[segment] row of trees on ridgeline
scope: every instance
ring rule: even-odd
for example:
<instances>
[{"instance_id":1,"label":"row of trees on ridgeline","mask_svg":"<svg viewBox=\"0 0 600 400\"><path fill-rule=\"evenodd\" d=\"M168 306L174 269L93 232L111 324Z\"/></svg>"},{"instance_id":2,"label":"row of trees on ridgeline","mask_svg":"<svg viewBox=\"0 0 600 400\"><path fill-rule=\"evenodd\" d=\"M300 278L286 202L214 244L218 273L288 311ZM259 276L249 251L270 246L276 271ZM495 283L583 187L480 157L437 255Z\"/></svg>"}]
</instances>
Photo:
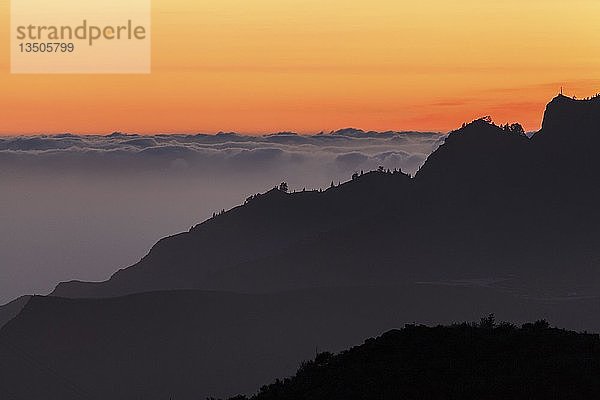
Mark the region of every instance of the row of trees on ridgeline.
<instances>
[{"instance_id":1,"label":"row of trees on ridgeline","mask_svg":"<svg viewBox=\"0 0 600 400\"><path fill-rule=\"evenodd\" d=\"M388 168L387 169L380 165L376 170L371 170L370 173L376 173L393 174L402 173L401 169L395 168L392 170ZM283 181L279 185L274 187L273 189L285 193L289 193L290 190L287 182ZM358 179L365 174L364 170L363 170L352 173L351 180L353 181ZM244 204L248 204L249 203L261 196L261 194L259 193L250 196L246 198ZM331 181L330 188L333 188L341 185L341 181L338 181L337 184L333 181ZM214 218L226 212L223 209L218 212L213 213L213 218ZM320 188L317 190L319 193L324 191ZM301 192L306 192L306 187L304 187ZM298 192L295 189L293 192L294 193Z\"/></svg>"}]
</instances>

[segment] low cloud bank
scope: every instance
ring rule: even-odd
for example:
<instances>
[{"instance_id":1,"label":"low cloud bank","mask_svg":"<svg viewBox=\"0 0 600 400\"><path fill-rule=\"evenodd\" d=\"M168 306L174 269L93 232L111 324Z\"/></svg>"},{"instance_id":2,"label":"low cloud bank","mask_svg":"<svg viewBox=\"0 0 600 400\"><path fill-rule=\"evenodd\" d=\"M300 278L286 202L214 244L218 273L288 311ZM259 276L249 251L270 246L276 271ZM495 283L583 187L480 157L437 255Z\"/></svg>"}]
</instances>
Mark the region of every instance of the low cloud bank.
<instances>
[{"instance_id":1,"label":"low cloud bank","mask_svg":"<svg viewBox=\"0 0 600 400\"><path fill-rule=\"evenodd\" d=\"M119 169L123 172L142 170L163 171L171 169L188 170L221 171L225 170L264 173L267 167L283 167L287 170L298 168L297 174L302 174L302 169L322 169L324 175L349 174L355 169L371 169L381 165L387 168L398 168L413 175L427 157L443 140L443 136L437 133L391 132L378 133L346 129L328 134L304 135L285 133L255 137L228 133L213 135L163 135L145 136L117 134L106 136L83 136L67 135L0 138L0 161L5 169L12 170L25 167L59 168L85 170L102 167L108 170Z\"/></svg>"}]
</instances>

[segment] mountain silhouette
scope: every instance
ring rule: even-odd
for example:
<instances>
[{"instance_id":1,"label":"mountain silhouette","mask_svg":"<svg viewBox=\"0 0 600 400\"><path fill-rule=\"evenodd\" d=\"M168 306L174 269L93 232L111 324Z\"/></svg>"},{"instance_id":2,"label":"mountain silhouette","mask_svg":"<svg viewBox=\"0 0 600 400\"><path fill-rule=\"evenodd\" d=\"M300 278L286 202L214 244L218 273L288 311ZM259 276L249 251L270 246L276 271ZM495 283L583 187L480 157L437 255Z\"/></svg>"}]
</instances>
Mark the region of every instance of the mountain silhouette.
<instances>
[{"instance_id":1,"label":"mountain silhouette","mask_svg":"<svg viewBox=\"0 0 600 400\"><path fill-rule=\"evenodd\" d=\"M364 175L355 180L329 189L323 192L313 191L286 193L276 189L255 196L244 205L209 220L193 228L188 232L161 240L152 249L148 255L133 267L118 271L109 281L102 283L90 283L74 282L60 284L52 295L67 297L107 297L153 290L187 289L228 290L241 288L252 291L239 275L235 280L229 278L237 269L257 260L266 260L284 253L298 244L311 243L334 230L370 218L375 210L390 207L395 198L406 194L410 185L410 177L400 172L393 174L371 172ZM287 287L274 279L260 284L276 290ZM297 289L303 285L287 285Z\"/></svg>"},{"instance_id":2,"label":"mountain silhouette","mask_svg":"<svg viewBox=\"0 0 600 400\"><path fill-rule=\"evenodd\" d=\"M600 141L598 134L600 127L600 117L598 110L600 107L600 95L587 100L576 100L562 95L558 95L547 105L542 124L542 129L533 137L535 143L543 143L547 145L549 149L553 148L558 150L560 146L566 146L571 147L579 141L592 142L589 144L595 144Z\"/></svg>"},{"instance_id":3,"label":"mountain silhouette","mask_svg":"<svg viewBox=\"0 0 600 400\"><path fill-rule=\"evenodd\" d=\"M360 174L350 181L322 192L315 191L288 193L275 189L253 197L245 204L206 221L187 232L159 241L139 263L116 273L108 281L99 283L67 282L59 285L51 295L65 297L109 297L153 290L194 289L257 292L334 285L380 284L439 279L512 278L513 289L529 294L562 293L599 294L600 277L595 266L600 254L597 242L600 232L600 216L597 208L600 192L594 182L600 168L595 146L582 146L582 141L595 142L600 109L600 100L573 100L559 95L547 106L542 130L529 139L521 130L497 126L485 119L476 120L451 133L443 145L431 155L413 179L400 172L376 171ZM587 148L576 154L569 149Z\"/></svg>"},{"instance_id":4,"label":"mountain silhouette","mask_svg":"<svg viewBox=\"0 0 600 400\"><path fill-rule=\"evenodd\" d=\"M528 139L518 124L497 126L487 118L478 119L451 133L413 178L399 171L359 171L346 183L333 182L327 190L290 192L284 182L263 194L252 195L240 206L214 216L184 233L162 239L135 265L119 270L105 282L67 282L59 284L50 296L27 297L0 308L0 374L4 393L16 398L187 399L248 393L279 376L292 375L300 361L312 357L316 348L337 352L368 337L412 321L424 323L448 323L494 312L511 321L545 318L571 329L600 330L597 313L600 290L600 240L598 131L600 100L573 100L560 95L548 104L541 130ZM537 371L523 370L524 376L541 379ZM589 371L574 363L583 380ZM572 356L579 360L581 348L573 348ZM510 340L527 332L514 330ZM429 340L430 331L417 331Z\"/></svg>"},{"instance_id":5,"label":"mountain silhouette","mask_svg":"<svg viewBox=\"0 0 600 400\"><path fill-rule=\"evenodd\" d=\"M492 315L477 324L465 324L431 327L420 325L407 325L404 329L389 331L379 337L368 339L361 345L335 355L328 353L318 354L313 360L302 364L295 376L262 387L252 400L340 399L515 399L584 399L597 398L600 394L600 385L596 377L600 371L600 338L596 335L573 332L549 327L545 320L525 324L520 328L508 323L495 325ZM231 400L248 399L242 395Z\"/></svg>"}]
</instances>

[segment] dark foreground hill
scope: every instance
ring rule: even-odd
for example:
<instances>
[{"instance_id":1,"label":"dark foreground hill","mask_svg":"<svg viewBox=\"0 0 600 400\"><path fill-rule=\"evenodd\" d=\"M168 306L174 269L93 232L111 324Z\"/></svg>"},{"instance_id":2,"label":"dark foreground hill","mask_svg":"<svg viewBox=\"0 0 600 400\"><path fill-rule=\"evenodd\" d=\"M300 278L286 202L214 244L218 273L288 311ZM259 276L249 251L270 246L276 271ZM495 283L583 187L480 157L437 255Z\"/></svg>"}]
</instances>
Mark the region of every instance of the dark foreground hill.
<instances>
[{"instance_id":1,"label":"dark foreground hill","mask_svg":"<svg viewBox=\"0 0 600 400\"><path fill-rule=\"evenodd\" d=\"M95 399L128 400L197 400L212 396L230 396L240 393L252 393L261 385L278 377L292 375L301 361L312 358L316 351L340 351L390 329L414 322L432 324L471 320L490 312L497 312L499 318L522 322L543 317L574 329L600 329L597 314L599 299L544 302L522 299L489 289L441 285L405 285L384 287L329 288L267 294L244 294L190 291L155 292L108 299L68 299L35 296L31 299L20 314L0 330L0 399L55 400Z\"/></svg>"},{"instance_id":2,"label":"dark foreground hill","mask_svg":"<svg viewBox=\"0 0 600 400\"><path fill-rule=\"evenodd\" d=\"M261 388L252 400L291 400L434 399L457 400L480 399L499 400L594 399L600 397L600 339L598 335L549 328L545 321L525 324L520 329L510 324L493 325L493 318L485 318L480 325L467 324L448 326L427 327L422 325L407 325L403 330L392 330L377 338L366 340L364 344L338 354L321 353L312 361L303 363L295 375ZM247 399L241 396L235 400Z\"/></svg>"}]
</instances>

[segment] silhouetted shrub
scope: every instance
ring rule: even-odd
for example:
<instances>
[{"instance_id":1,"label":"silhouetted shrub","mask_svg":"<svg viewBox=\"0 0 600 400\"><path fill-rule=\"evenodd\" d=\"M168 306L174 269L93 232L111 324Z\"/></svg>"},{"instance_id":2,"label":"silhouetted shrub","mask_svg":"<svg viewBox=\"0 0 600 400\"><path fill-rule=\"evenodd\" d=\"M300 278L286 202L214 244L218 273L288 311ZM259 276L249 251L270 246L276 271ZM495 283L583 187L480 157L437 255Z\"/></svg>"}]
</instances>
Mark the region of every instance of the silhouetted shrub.
<instances>
[{"instance_id":1,"label":"silhouetted shrub","mask_svg":"<svg viewBox=\"0 0 600 400\"><path fill-rule=\"evenodd\" d=\"M364 344L338 354L319 353L313 361L303 362L295 376L262 387L250 400L283 400L424 399L484 399L488 400L553 399L600 399L600 336L573 332L550 327L546 320L524 324L521 328L509 323L496 323L494 314L490 314L478 323L463 323L450 326L429 327L408 323L403 330L392 330L375 339L367 339Z\"/></svg>"}]
</instances>

